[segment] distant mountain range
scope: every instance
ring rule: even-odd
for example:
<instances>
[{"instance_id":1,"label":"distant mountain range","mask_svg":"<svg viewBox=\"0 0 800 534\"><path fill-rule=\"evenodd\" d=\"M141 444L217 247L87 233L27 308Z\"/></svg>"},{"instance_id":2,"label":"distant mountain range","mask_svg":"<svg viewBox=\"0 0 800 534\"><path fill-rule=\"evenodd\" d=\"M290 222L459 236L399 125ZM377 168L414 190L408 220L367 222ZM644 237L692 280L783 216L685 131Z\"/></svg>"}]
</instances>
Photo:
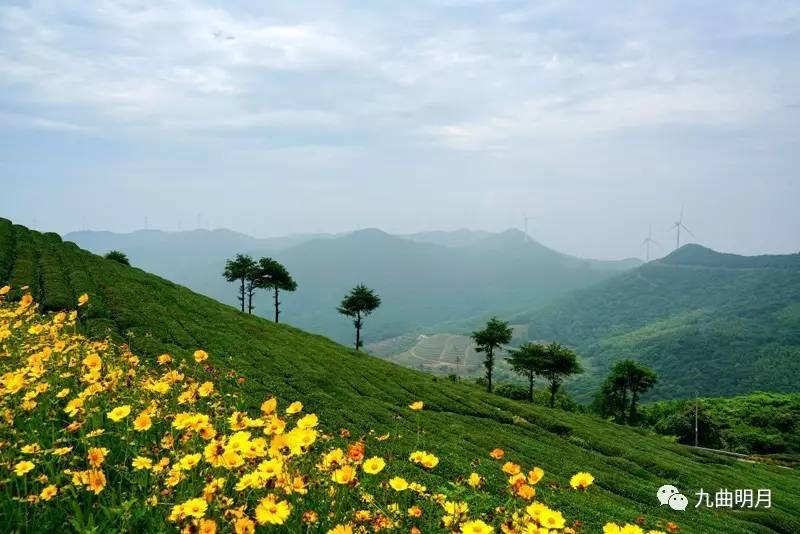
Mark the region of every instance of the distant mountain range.
<instances>
[{"instance_id":1,"label":"distant mountain range","mask_svg":"<svg viewBox=\"0 0 800 534\"><path fill-rule=\"evenodd\" d=\"M540 306L571 290L589 286L640 264L639 260L603 261L582 259L560 253L542 245L519 230L496 233L466 230L451 232L427 232L401 236L390 235L375 228L339 235L319 234L260 239L227 230L175 232L141 231L128 234L84 231L67 234L64 238L98 254L117 249L127 253L133 265L160 275L224 302L235 304L235 288L220 277L226 259L241 251L256 256L269 255L284 263L299 283L299 291L282 297L285 320L293 325L329 336L341 342L351 342L352 324L336 313L335 307L347 289L361 282L373 287L382 297L383 305L366 322L367 341L374 341L418 330L435 324L499 312ZM263 294L257 301L257 313L270 316L269 300Z\"/></svg>"},{"instance_id":2,"label":"distant mountain range","mask_svg":"<svg viewBox=\"0 0 800 534\"><path fill-rule=\"evenodd\" d=\"M650 398L670 398L731 395L763 390L786 392L798 391L800 380L800 254L747 257L720 253L698 245L686 245L664 258L646 264L591 287L579 290L544 307L512 318L512 323L527 324L528 338L561 341L577 348L591 371L570 386L587 400L614 360L633 357L656 370L661 378Z\"/></svg>"}]
</instances>

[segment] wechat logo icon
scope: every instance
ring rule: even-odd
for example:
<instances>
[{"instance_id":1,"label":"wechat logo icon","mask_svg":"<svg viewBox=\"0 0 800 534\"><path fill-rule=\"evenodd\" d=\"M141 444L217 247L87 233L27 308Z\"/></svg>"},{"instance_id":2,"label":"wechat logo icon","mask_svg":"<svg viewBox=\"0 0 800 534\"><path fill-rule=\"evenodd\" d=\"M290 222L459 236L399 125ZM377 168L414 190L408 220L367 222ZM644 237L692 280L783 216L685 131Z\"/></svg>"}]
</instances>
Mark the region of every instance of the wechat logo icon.
<instances>
[{"instance_id":1,"label":"wechat logo icon","mask_svg":"<svg viewBox=\"0 0 800 534\"><path fill-rule=\"evenodd\" d=\"M681 491L676 487L672 485L664 485L657 490L657 497L661 506L667 505L674 510L684 511L688 505L688 498L679 492Z\"/></svg>"}]
</instances>

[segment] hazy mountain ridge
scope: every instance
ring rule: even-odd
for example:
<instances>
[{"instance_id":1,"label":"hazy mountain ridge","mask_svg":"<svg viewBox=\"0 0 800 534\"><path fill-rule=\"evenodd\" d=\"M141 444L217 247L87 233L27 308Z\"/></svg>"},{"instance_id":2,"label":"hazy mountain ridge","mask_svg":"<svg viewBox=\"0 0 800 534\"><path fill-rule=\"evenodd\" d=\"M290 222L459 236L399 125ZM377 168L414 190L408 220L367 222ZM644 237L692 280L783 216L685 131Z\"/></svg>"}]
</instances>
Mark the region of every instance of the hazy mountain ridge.
<instances>
[{"instance_id":1,"label":"hazy mountain ridge","mask_svg":"<svg viewBox=\"0 0 800 534\"><path fill-rule=\"evenodd\" d=\"M210 246L181 234L162 234L152 237L152 245L124 236L114 240L114 234L103 233L101 240L85 234L69 234L64 237L97 253L103 253L112 248L128 253L134 265L154 272L224 302L235 304L235 290L220 277L225 260L237 252L272 256L284 263L299 283L298 292L282 296L284 319L294 325L330 336L341 342L349 342L352 334L350 322L336 313L335 308L344 293L355 284L363 282L377 290L385 303L368 319L365 333L369 342L402 334L447 321L469 318L484 314L541 305L566 292L607 278L631 266L630 260L616 261L585 260L562 254L540 244L516 229L496 234L471 233L472 242L457 246L421 242L370 228L341 235L312 236L291 246L277 246L275 240L269 241L270 248L257 248L267 242L233 233L227 241L225 231L200 234L219 240ZM269 314L269 303L263 294L256 303L258 313ZM181 242L173 247L164 244L166 238ZM463 237L464 231L451 233ZM151 236L137 233L138 238Z\"/></svg>"}]
</instances>

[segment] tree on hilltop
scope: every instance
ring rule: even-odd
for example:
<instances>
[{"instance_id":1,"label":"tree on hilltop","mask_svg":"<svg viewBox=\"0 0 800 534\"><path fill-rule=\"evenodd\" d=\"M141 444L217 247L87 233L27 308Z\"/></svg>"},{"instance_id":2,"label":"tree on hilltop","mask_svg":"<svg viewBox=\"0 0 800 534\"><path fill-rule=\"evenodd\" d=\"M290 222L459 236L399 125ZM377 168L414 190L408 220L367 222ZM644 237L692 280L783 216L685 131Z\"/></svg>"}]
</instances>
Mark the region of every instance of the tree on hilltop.
<instances>
[{"instance_id":1,"label":"tree on hilltop","mask_svg":"<svg viewBox=\"0 0 800 534\"><path fill-rule=\"evenodd\" d=\"M633 360L627 359L615 363L604 382L595 402L602 416L612 416L621 423L635 423L638 417L637 407L640 396L651 388L657 383L658 377L656 373Z\"/></svg>"},{"instance_id":2,"label":"tree on hilltop","mask_svg":"<svg viewBox=\"0 0 800 534\"><path fill-rule=\"evenodd\" d=\"M256 287L262 288L273 291L274 313L274 322L279 323L280 308L279 291L295 291L297 288L297 284L288 271L282 264L271 258L266 257L260 259L252 271L251 278Z\"/></svg>"},{"instance_id":3,"label":"tree on hilltop","mask_svg":"<svg viewBox=\"0 0 800 534\"><path fill-rule=\"evenodd\" d=\"M242 312L245 312L245 301L248 300L248 311L252 314L252 292L255 289L248 287L247 280L256 264L250 255L238 254L232 259L227 260L223 275L228 282L240 282L237 299L239 300Z\"/></svg>"},{"instance_id":4,"label":"tree on hilltop","mask_svg":"<svg viewBox=\"0 0 800 534\"><path fill-rule=\"evenodd\" d=\"M492 317L487 323L486 327L482 330L473 332L471 336L476 345L476 351L485 353L484 366L486 370L487 388L488 393L492 391L492 376L494 365L494 357L495 351L503 345L509 343L512 337L512 331L507 322L499 320L497 317Z\"/></svg>"},{"instance_id":5,"label":"tree on hilltop","mask_svg":"<svg viewBox=\"0 0 800 534\"><path fill-rule=\"evenodd\" d=\"M380 306L381 300L379 296L371 289L362 284L358 284L344 297L337 309L338 312L346 316L352 317L356 332L355 347L358 351L363 344L361 338L361 329L363 325L363 319Z\"/></svg>"},{"instance_id":6,"label":"tree on hilltop","mask_svg":"<svg viewBox=\"0 0 800 534\"><path fill-rule=\"evenodd\" d=\"M104 255L104 258L109 260L114 261L123 265L130 266L130 261L126 254L118 250L112 250Z\"/></svg>"},{"instance_id":7,"label":"tree on hilltop","mask_svg":"<svg viewBox=\"0 0 800 534\"><path fill-rule=\"evenodd\" d=\"M516 349L509 350L509 355L506 359L515 372L525 377L528 381L528 400L532 403L534 399L533 390L534 379L541 365L541 361L544 357L545 347L540 344L527 342Z\"/></svg>"},{"instance_id":8,"label":"tree on hilltop","mask_svg":"<svg viewBox=\"0 0 800 534\"><path fill-rule=\"evenodd\" d=\"M537 360L537 365L536 374L546 379L549 383L550 399L550 408L554 407L556 396L563 382L566 377L583 372L582 368L575 352L557 343L551 343L544 347L542 357Z\"/></svg>"}]
</instances>

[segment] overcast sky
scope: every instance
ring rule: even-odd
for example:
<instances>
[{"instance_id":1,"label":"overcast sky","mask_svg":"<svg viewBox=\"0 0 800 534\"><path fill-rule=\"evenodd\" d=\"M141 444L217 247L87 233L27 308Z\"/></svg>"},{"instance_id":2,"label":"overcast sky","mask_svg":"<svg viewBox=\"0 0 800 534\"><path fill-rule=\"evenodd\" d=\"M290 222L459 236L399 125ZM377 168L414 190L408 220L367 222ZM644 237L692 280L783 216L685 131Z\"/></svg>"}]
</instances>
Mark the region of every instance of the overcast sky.
<instances>
[{"instance_id":1,"label":"overcast sky","mask_svg":"<svg viewBox=\"0 0 800 534\"><path fill-rule=\"evenodd\" d=\"M685 202L685 223L703 245L740 253L797 252L800 243L800 3L788 1L516 1L440 0L389 2L226 1L215 4L193 0L57 1L13 2L0 2L0 215L43 230L62 232L84 228L128 231L143 227L147 216L150 228L226 227L260 236L378 227L394 233L467 227L491 230L520 227L528 214L530 234L546 244L576 255L604 258L643 256L642 240L650 227L664 254L675 245L669 227Z\"/></svg>"}]
</instances>

